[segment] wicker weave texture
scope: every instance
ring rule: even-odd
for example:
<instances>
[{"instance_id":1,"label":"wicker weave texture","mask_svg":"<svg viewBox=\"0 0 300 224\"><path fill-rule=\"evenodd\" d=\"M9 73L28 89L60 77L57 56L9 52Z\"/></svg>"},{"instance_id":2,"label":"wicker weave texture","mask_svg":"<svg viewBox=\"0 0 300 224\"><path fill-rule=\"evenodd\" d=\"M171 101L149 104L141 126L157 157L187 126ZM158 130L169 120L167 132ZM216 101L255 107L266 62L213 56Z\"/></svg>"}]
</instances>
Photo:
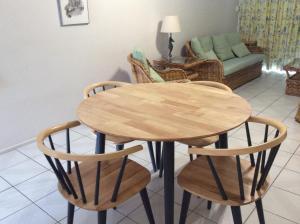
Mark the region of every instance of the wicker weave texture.
<instances>
[{"instance_id":1,"label":"wicker weave texture","mask_svg":"<svg viewBox=\"0 0 300 224\"><path fill-rule=\"evenodd\" d=\"M127 58L129 63L130 63L132 71L132 73L137 84L138 83L150 83L155 82L150 76L148 71L145 68L142 63L141 63L137 60L133 59L132 55L130 54ZM187 82L189 81L185 71L184 71L180 69L175 69L159 70L153 67L148 61L149 66L155 70L165 81L176 82Z\"/></svg>"},{"instance_id":2,"label":"wicker weave texture","mask_svg":"<svg viewBox=\"0 0 300 224\"><path fill-rule=\"evenodd\" d=\"M234 89L260 76L261 75L262 63L258 63L245 68L239 71L226 76L224 76L224 67L222 62L218 60L207 60L202 63L195 69L198 73L198 80L205 80L212 81L221 82L227 85L231 88ZM263 48L257 47L255 42L252 43L246 43L248 48L251 53L263 53ZM192 49L189 40L185 45L186 52L189 57L196 57L196 56Z\"/></svg>"}]
</instances>

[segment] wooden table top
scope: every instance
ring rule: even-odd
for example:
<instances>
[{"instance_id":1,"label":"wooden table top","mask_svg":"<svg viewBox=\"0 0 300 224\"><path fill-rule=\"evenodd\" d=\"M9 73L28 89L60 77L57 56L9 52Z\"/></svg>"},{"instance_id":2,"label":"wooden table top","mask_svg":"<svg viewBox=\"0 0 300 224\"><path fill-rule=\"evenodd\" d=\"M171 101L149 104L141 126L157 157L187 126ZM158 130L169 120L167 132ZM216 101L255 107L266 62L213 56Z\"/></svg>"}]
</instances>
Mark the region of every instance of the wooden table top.
<instances>
[{"instance_id":1,"label":"wooden table top","mask_svg":"<svg viewBox=\"0 0 300 224\"><path fill-rule=\"evenodd\" d=\"M81 102L77 110L77 114L80 121L89 127L101 133L140 140L165 141L172 141L206 137L218 134L224 133L244 123L250 116L252 111L250 106L246 100L235 94L228 93L224 91L212 87L182 83L153 83L149 84L138 84L121 87L102 92Z\"/></svg>"}]
</instances>

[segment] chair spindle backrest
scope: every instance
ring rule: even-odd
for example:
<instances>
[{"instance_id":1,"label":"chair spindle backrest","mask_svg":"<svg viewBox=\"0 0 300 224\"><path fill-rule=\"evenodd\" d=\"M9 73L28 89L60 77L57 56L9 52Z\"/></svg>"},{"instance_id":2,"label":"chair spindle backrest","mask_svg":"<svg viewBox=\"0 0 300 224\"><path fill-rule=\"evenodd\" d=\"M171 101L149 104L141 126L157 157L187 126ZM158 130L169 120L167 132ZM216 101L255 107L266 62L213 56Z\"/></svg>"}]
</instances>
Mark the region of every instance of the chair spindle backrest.
<instances>
[{"instance_id":1,"label":"chair spindle backrest","mask_svg":"<svg viewBox=\"0 0 300 224\"><path fill-rule=\"evenodd\" d=\"M239 185L240 197L241 200L245 200L245 195L240 155L250 154L250 160L251 164L254 168L254 174L252 180L251 187L250 196L254 196L256 191L260 191L263 186L264 185L279 149L281 144L287 136L287 129L284 124L278 121L273 120L265 118L257 117L250 117L250 119L245 123L247 136L248 146L250 146L246 148L228 149L217 149L213 150L204 148L190 148L188 153L202 155L206 156L209 166L211 170L220 194L222 196L223 200L227 200L228 196L227 196L211 157L212 156L234 156L236 160L237 177ZM249 122L262 124L265 125L264 140L262 144L258 145L252 146L252 142L249 127ZM274 138L268 140L270 126L276 129L275 133ZM257 153L257 158L255 162L254 154ZM270 151L268 157L266 153L268 149Z\"/></svg>"},{"instance_id":2,"label":"chair spindle backrest","mask_svg":"<svg viewBox=\"0 0 300 224\"><path fill-rule=\"evenodd\" d=\"M74 199L81 200L83 204L87 204L86 189L84 189L84 185L80 168L80 164L83 162L92 162L96 163L95 189L94 194L94 205L98 205L100 200L100 188L101 168L102 162L117 159L122 159L122 163L117 177L115 183L111 199L114 203L117 199L120 187L126 166L129 154L142 150L142 146L137 146L111 153L104 153L105 143L105 135L103 134L97 133L96 154L87 154L83 155L72 153L70 135L71 129L80 125L79 121L72 121L48 129L40 133L37 138L37 143L38 147L42 152L46 158L54 172L62 189L66 191L68 195L72 195ZM64 152L55 148L55 144L52 136L62 131L66 131L66 151ZM75 189L74 182L70 178L71 173L76 171L76 184L79 188L78 193ZM67 161L67 173L66 171L61 161ZM47 139L48 139L50 147L46 146Z\"/></svg>"}]
</instances>

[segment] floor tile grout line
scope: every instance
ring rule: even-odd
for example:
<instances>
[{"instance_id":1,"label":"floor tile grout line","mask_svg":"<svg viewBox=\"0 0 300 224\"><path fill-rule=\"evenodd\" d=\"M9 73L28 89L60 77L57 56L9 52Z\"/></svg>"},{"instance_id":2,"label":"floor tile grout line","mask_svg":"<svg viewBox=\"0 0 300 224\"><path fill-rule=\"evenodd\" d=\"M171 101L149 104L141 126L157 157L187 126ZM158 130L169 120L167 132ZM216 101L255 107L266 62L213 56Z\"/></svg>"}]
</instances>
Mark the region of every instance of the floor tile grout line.
<instances>
[{"instance_id":1,"label":"floor tile grout line","mask_svg":"<svg viewBox=\"0 0 300 224\"><path fill-rule=\"evenodd\" d=\"M300 224L300 223L294 221L280 215L268 210L264 209L266 211L272 214L273 215L274 215L286 220L296 224Z\"/></svg>"},{"instance_id":2,"label":"floor tile grout line","mask_svg":"<svg viewBox=\"0 0 300 224\"><path fill-rule=\"evenodd\" d=\"M50 214L40 207L32 200L22 192L13 186L11 187L15 189L13 190L15 190L23 196L32 203L29 204L29 205L22 208L16 211L5 217L1 219L0 220L1 221L9 217L10 216L14 215L18 212L19 212L24 209L34 204L35 205L49 216L55 221L58 221L55 218L50 215Z\"/></svg>"}]
</instances>

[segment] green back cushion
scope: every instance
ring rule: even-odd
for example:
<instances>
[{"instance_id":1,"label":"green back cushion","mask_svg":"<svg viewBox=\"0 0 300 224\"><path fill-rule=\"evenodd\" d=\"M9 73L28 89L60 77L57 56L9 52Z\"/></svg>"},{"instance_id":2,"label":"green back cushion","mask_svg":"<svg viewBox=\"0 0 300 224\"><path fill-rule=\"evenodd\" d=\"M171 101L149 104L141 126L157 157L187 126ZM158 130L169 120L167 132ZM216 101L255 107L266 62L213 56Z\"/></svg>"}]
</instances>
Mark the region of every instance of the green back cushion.
<instances>
[{"instance_id":1,"label":"green back cushion","mask_svg":"<svg viewBox=\"0 0 300 224\"><path fill-rule=\"evenodd\" d=\"M165 82L161 77L153 68L149 67L149 74L151 78L154 82Z\"/></svg>"},{"instance_id":2,"label":"green back cushion","mask_svg":"<svg viewBox=\"0 0 300 224\"><path fill-rule=\"evenodd\" d=\"M250 54L250 52L244 43L241 43L237 44L233 46L232 45L232 50L236 56L238 56L240 58L246 56Z\"/></svg>"},{"instance_id":3,"label":"green back cushion","mask_svg":"<svg viewBox=\"0 0 300 224\"><path fill-rule=\"evenodd\" d=\"M132 57L142 63L144 67L148 72L149 70L149 66L147 62L147 60L143 52L139 49L134 49L132 53Z\"/></svg>"},{"instance_id":4,"label":"green back cushion","mask_svg":"<svg viewBox=\"0 0 300 224\"><path fill-rule=\"evenodd\" d=\"M239 33L235 32L231 33L229 33L225 34L226 38L228 42L231 47L238 44L242 43L241 38Z\"/></svg>"},{"instance_id":5,"label":"green back cushion","mask_svg":"<svg viewBox=\"0 0 300 224\"><path fill-rule=\"evenodd\" d=\"M211 51L206 52L206 55L207 59L215 60L219 59L218 58L213 50L209 50Z\"/></svg>"},{"instance_id":6,"label":"green back cushion","mask_svg":"<svg viewBox=\"0 0 300 224\"><path fill-rule=\"evenodd\" d=\"M225 35L216 35L212 37L213 41L214 50L219 59L223 61L226 60L230 59L235 57L231 49L231 47L227 41L225 37Z\"/></svg>"},{"instance_id":7,"label":"green back cushion","mask_svg":"<svg viewBox=\"0 0 300 224\"><path fill-rule=\"evenodd\" d=\"M207 52L213 49L213 45L212 38L209 36L203 36L205 37L201 37L200 36L199 41L205 52Z\"/></svg>"},{"instance_id":8,"label":"green back cushion","mask_svg":"<svg viewBox=\"0 0 300 224\"><path fill-rule=\"evenodd\" d=\"M157 72L152 68L148 65L147 60L143 52L139 49L134 49L132 53L132 57L142 63L145 69L149 74L149 75L154 82L165 82Z\"/></svg>"},{"instance_id":9,"label":"green back cushion","mask_svg":"<svg viewBox=\"0 0 300 224\"><path fill-rule=\"evenodd\" d=\"M191 43L191 47L193 51L196 55L199 58L204 60L207 59L204 48L202 46L200 43L199 39L197 37L193 37L195 38L192 38Z\"/></svg>"}]
</instances>

